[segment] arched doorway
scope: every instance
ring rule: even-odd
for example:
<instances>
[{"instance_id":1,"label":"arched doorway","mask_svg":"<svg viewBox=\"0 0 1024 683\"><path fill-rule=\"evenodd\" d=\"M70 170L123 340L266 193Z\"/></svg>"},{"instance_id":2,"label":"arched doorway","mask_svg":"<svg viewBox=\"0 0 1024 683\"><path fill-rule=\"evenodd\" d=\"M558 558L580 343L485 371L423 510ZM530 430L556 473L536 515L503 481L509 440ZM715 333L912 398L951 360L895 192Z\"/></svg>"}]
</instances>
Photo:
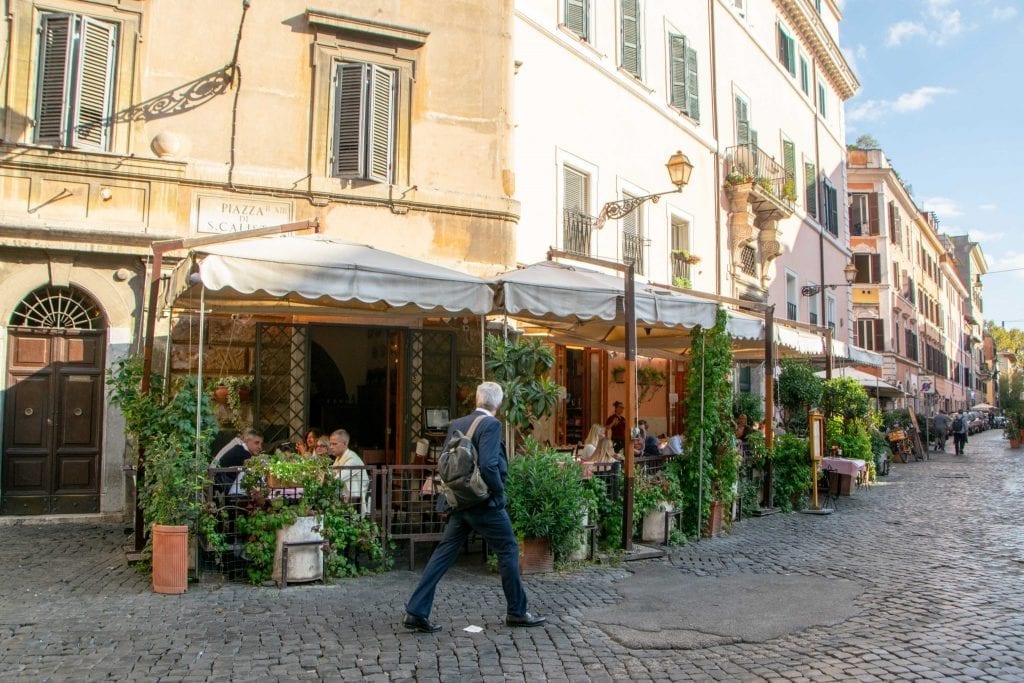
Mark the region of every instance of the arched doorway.
<instances>
[{"instance_id":1,"label":"arched doorway","mask_svg":"<svg viewBox=\"0 0 1024 683\"><path fill-rule=\"evenodd\" d=\"M18 305L9 320L3 443L1 514L38 514L98 512L100 508L100 454L106 336L106 319L98 305L88 295L72 287L44 286L30 293Z\"/></svg>"}]
</instances>

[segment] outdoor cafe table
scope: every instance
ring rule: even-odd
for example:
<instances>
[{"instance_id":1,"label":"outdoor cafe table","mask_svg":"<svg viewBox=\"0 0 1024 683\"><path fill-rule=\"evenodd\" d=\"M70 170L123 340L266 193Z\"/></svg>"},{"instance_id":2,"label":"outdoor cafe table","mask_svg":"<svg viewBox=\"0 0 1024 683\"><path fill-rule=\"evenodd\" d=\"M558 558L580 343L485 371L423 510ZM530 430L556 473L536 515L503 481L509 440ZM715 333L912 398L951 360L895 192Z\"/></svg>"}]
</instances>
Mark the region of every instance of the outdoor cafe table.
<instances>
[{"instance_id":1,"label":"outdoor cafe table","mask_svg":"<svg viewBox=\"0 0 1024 683\"><path fill-rule=\"evenodd\" d=\"M864 460L856 459L825 457L821 459L821 470L830 469L835 472L839 479L838 494L850 496L857 477L863 472L865 477L867 472L867 465Z\"/></svg>"}]
</instances>

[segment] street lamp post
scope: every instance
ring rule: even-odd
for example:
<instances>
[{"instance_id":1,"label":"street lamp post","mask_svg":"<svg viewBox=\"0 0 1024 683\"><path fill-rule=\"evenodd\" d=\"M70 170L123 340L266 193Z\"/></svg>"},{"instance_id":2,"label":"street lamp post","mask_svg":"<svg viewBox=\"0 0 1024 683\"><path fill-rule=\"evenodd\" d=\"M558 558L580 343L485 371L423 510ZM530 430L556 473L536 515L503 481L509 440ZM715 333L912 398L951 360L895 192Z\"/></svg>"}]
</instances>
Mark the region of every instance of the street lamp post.
<instances>
[{"instance_id":1,"label":"street lamp post","mask_svg":"<svg viewBox=\"0 0 1024 683\"><path fill-rule=\"evenodd\" d=\"M834 289L838 287L849 287L853 285L857 274L857 268L852 260L844 267L843 271L846 282L842 284L836 283L832 284L810 285L803 286L801 289L801 294L806 297L814 297L826 288ZM822 319L826 327L824 343L825 367L825 379L832 379L832 332L825 318L824 305L823 301Z\"/></svg>"}]
</instances>

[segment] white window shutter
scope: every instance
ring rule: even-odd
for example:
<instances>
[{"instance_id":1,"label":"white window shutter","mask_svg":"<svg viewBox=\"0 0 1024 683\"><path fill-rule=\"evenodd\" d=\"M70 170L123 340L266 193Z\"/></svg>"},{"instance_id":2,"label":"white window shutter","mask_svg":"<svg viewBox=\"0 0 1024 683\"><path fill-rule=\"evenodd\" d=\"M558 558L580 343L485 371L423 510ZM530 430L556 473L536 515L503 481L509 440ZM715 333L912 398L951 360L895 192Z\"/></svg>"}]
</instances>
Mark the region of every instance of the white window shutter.
<instances>
[{"instance_id":1,"label":"white window shutter","mask_svg":"<svg viewBox=\"0 0 1024 683\"><path fill-rule=\"evenodd\" d=\"M38 77L35 138L37 142L59 145L64 142L65 132L69 125L67 104L70 98L71 48L72 19L70 15L45 15L42 22L39 73Z\"/></svg>"},{"instance_id":2,"label":"white window shutter","mask_svg":"<svg viewBox=\"0 0 1024 683\"><path fill-rule=\"evenodd\" d=\"M339 64L336 70L336 82L333 174L342 177L361 177L365 162L363 136L367 114L366 90L365 85L367 77L368 65L362 64Z\"/></svg>"},{"instance_id":3,"label":"white window shutter","mask_svg":"<svg viewBox=\"0 0 1024 683\"><path fill-rule=\"evenodd\" d=\"M85 17L81 19L80 58L77 79L75 110L76 115L71 144L77 148L86 147L100 149L106 149L111 123L111 114L116 28L112 25Z\"/></svg>"},{"instance_id":4,"label":"white window shutter","mask_svg":"<svg viewBox=\"0 0 1024 683\"><path fill-rule=\"evenodd\" d=\"M565 166L563 169L563 209L566 211L574 211L581 214L587 214L588 197L587 194L587 177L583 174L569 167Z\"/></svg>"},{"instance_id":5,"label":"white window shutter","mask_svg":"<svg viewBox=\"0 0 1024 683\"><path fill-rule=\"evenodd\" d=\"M370 77L370 112L367 120L369 124L368 145L368 161L366 177L379 182L391 182L392 176L394 145L394 118L396 94L396 76L394 72L377 66L371 66Z\"/></svg>"}]
</instances>

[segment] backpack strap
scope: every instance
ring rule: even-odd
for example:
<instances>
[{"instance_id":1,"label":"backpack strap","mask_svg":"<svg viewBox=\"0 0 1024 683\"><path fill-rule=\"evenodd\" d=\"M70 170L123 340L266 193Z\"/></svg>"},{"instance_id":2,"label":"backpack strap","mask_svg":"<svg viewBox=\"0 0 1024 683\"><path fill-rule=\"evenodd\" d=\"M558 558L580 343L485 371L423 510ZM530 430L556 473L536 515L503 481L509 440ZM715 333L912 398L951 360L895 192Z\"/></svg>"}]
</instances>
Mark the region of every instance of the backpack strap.
<instances>
[{"instance_id":1,"label":"backpack strap","mask_svg":"<svg viewBox=\"0 0 1024 683\"><path fill-rule=\"evenodd\" d=\"M469 429L465 434L466 437L471 439L474 432L479 423L485 418L489 415L484 414L479 416L474 420Z\"/></svg>"}]
</instances>

